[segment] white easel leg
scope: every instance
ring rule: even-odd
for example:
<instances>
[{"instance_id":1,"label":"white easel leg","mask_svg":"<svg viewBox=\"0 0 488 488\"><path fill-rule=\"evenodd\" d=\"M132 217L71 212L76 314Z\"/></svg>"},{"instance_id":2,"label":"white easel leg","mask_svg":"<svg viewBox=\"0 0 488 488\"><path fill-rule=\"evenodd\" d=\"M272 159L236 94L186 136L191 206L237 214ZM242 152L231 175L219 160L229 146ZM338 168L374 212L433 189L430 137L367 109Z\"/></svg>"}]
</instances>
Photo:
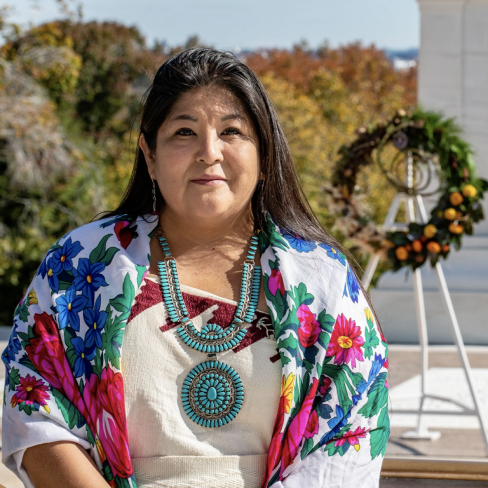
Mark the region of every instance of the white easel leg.
<instances>
[{"instance_id":1,"label":"white easel leg","mask_svg":"<svg viewBox=\"0 0 488 488\"><path fill-rule=\"evenodd\" d=\"M452 302L445 278L441 264L438 262L435 267L439 286L446 304L450 317L454 335L454 339L459 353L470 391L474 404L474 409L479 420L481 431L485 446L487 457L488 455L488 427L483 416L479 399L476 391L469 361L464 344L457 319Z\"/></svg>"},{"instance_id":2,"label":"white easel leg","mask_svg":"<svg viewBox=\"0 0 488 488\"><path fill-rule=\"evenodd\" d=\"M420 268L417 268L414 272L414 289L418 330L419 334L419 340L421 348L421 362L422 366L421 377L421 392L417 426L415 430L405 432L401 437L406 439L429 440L436 440L440 438L441 434L437 431L429 431L426 422L426 418L422 414L428 389L427 381L428 365L428 339L424 298L421 273Z\"/></svg>"}]
</instances>

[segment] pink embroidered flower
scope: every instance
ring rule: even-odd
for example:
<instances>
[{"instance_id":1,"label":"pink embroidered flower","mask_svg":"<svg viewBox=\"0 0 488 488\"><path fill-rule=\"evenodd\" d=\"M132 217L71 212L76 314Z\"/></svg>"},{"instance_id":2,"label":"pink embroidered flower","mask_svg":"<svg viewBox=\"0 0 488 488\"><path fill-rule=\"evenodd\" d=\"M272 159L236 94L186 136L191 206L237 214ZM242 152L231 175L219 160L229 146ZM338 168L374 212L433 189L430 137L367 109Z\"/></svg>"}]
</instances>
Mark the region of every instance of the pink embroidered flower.
<instances>
[{"instance_id":1,"label":"pink embroidered flower","mask_svg":"<svg viewBox=\"0 0 488 488\"><path fill-rule=\"evenodd\" d=\"M361 348L364 344L364 340L361 334L361 328L355 324L355 320L348 319L342 314L337 318L326 353L327 357L335 356L334 364L346 364L350 363L354 369L356 366L356 360L360 361L364 361L364 357Z\"/></svg>"},{"instance_id":2,"label":"pink embroidered flower","mask_svg":"<svg viewBox=\"0 0 488 488\"><path fill-rule=\"evenodd\" d=\"M83 417L87 419L87 411L65 354L64 346L60 338L58 329L51 315L44 313L34 315L33 338L29 339L30 344L26 346L26 351L29 358L39 372L48 383L53 387L57 389L78 409Z\"/></svg>"},{"instance_id":3,"label":"pink embroidered flower","mask_svg":"<svg viewBox=\"0 0 488 488\"><path fill-rule=\"evenodd\" d=\"M298 331L298 335L301 345L305 348L312 346L318 339L319 335L322 331L319 323L316 319L314 314L310 310L308 306L304 304L301 304L297 311L297 317L299 321L300 325Z\"/></svg>"},{"instance_id":4,"label":"pink embroidered flower","mask_svg":"<svg viewBox=\"0 0 488 488\"><path fill-rule=\"evenodd\" d=\"M319 418L316 410L313 410L309 418L304 434L304 436L306 439L314 437L318 432L319 422Z\"/></svg>"},{"instance_id":5,"label":"pink embroidered flower","mask_svg":"<svg viewBox=\"0 0 488 488\"><path fill-rule=\"evenodd\" d=\"M367 433L365 428L358 427L354 432L348 430L344 435L344 436L339 439L334 443L335 447L339 447L343 445L343 444L347 442L354 447L357 452L360 449L359 438L365 438Z\"/></svg>"},{"instance_id":6,"label":"pink embroidered flower","mask_svg":"<svg viewBox=\"0 0 488 488\"><path fill-rule=\"evenodd\" d=\"M113 371L109 366L102 371L100 382L94 374L90 379L90 394L86 399L90 413L96 415L95 423L97 432L106 455L114 472L122 478L130 477L133 472L128 443L122 375Z\"/></svg>"},{"instance_id":7,"label":"pink embroidered flower","mask_svg":"<svg viewBox=\"0 0 488 488\"><path fill-rule=\"evenodd\" d=\"M319 392L321 396L325 396L332 382L332 381L329 377L325 377L323 380L322 384L320 386Z\"/></svg>"},{"instance_id":8,"label":"pink embroidered flower","mask_svg":"<svg viewBox=\"0 0 488 488\"><path fill-rule=\"evenodd\" d=\"M16 388L17 393L13 395L11 402L12 407L14 407L18 404L24 402L28 405L33 405L35 402L41 406L46 406L46 401L49 397L48 390L48 386L43 384L43 380L36 380L35 376L27 374L27 376L19 379L20 383Z\"/></svg>"},{"instance_id":9,"label":"pink embroidered flower","mask_svg":"<svg viewBox=\"0 0 488 488\"><path fill-rule=\"evenodd\" d=\"M271 275L268 281L268 286L270 293L275 297L278 290L279 290L282 296L285 294L285 288L282 276L280 270L271 269Z\"/></svg>"},{"instance_id":10,"label":"pink embroidered flower","mask_svg":"<svg viewBox=\"0 0 488 488\"><path fill-rule=\"evenodd\" d=\"M280 470L280 476L289 465L292 464L298 453L299 447L304 436L308 425L313 403L318 386L318 381L315 377L310 390L305 398L299 411L291 422L287 431L283 446L282 457L282 462Z\"/></svg>"}]
</instances>

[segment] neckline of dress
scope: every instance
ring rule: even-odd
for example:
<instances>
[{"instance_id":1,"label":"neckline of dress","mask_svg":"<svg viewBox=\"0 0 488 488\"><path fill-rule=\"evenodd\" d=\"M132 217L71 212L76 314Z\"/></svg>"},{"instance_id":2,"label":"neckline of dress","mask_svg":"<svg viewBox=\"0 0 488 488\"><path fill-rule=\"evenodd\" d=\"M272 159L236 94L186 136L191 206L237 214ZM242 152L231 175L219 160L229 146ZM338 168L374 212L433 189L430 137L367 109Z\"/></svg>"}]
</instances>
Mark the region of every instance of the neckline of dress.
<instances>
[{"instance_id":1,"label":"neckline of dress","mask_svg":"<svg viewBox=\"0 0 488 488\"><path fill-rule=\"evenodd\" d=\"M180 284L181 291L186 293L192 295L204 298L209 298L220 301L224 303L229 304L233 306L237 306L237 302L217 295L211 293L203 290L186 285ZM149 280L158 284L160 284L160 280L158 276L151 273L147 273L144 280ZM269 313L256 308L256 310L262 314L270 315Z\"/></svg>"}]
</instances>

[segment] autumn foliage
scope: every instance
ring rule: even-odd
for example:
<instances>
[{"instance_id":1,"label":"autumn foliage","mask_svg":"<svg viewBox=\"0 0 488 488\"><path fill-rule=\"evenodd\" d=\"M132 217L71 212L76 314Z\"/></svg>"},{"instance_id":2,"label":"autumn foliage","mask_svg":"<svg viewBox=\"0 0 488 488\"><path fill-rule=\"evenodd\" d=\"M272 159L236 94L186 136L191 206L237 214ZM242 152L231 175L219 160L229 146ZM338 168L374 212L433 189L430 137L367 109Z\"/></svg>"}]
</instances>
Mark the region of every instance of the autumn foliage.
<instances>
[{"instance_id":1,"label":"autumn foliage","mask_svg":"<svg viewBox=\"0 0 488 488\"><path fill-rule=\"evenodd\" d=\"M5 35L6 21L0 18L0 25L6 40L0 48L0 107L3 113L15 114L15 118L1 117L0 122L0 243L3 251L0 257L0 290L4 305L0 317L0 323L9 323L11 314L48 247L71 228L89 220L96 214L116 206L130 176L138 132L137 121L141 99L158 67L170 55L186 47L198 45L198 37L190 38L185 46L168 47L161 43L149 47L139 29L112 22L86 22L70 19L47 23L23 31L13 27ZM333 217L327 211L321 186L331 175L339 147L353 139L357 128L391 116L392 111L416 104L416 70L396 71L383 51L356 43L333 49L326 46L314 50L299 45L291 50L258 50L247 54L242 58L260 77L277 109L307 196L324 225L330 227ZM388 191L381 177L373 172L364 176L364 184L368 186L373 214L379 218L386 211ZM19 167L26 176L19 177Z\"/></svg>"}]
</instances>

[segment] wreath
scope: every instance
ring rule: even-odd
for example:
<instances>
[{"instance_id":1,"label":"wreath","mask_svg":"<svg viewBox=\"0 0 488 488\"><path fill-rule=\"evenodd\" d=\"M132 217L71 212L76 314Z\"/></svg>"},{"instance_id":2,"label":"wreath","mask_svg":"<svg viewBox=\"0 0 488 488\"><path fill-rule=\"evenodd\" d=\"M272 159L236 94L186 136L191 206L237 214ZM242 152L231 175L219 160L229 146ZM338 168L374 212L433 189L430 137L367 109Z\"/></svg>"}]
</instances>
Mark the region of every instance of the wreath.
<instances>
[{"instance_id":1,"label":"wreath","mask_svg":"<svg viewBox=\"0 0 488 488\"><path fill-rule=\"evenodd\" d=\"M334 229L345 235L365 254L376 254L388 260L390 268L396 270L406 266L416 269L429 260L433 267L441 257L447 258L452 248L460 249L463 234L473 234L473 224L485 218L480 201L488 187L488 181L476 177L471 147L460 136L461 129L451 120L437 113L416 109L412 111L399 110L389 121L358 130L356 139L349 145L343 145L339 151L340 158L335 167L331 181L322 189L327 195L329 209L336 217ZM358 190L356 181L359 170L371 164L377 164L386 178L401 192L411 195L441 195L426 224L411 223L402 230L386 232L372 220L362 201L364 196ZM405 182L406 158L410 158L413 173L409 185Z\"/></svg>"}]
</instances>

